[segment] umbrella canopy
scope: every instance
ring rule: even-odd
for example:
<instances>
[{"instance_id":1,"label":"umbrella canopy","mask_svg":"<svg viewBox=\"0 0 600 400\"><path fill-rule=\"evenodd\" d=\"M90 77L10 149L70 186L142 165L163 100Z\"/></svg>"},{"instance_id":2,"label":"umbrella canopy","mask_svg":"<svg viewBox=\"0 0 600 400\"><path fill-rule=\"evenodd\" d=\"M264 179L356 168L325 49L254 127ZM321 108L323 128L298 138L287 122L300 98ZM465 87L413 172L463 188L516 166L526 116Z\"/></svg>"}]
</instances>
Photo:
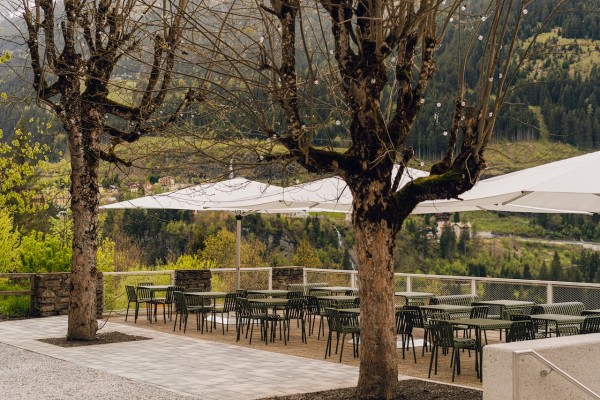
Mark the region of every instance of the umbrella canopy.
<instances>
[{"instance_id":1,"label":"umbrella canopy","mask_svg":"<svg viewBox=\"0 0 600 400\"><path fill-rule=\"evenodd\" d=\"M325 178L284 188L281 193L261 197L253 202L254 207L258 206L266 209L270 212L278 212L282 213L300 211L323 212L339 212L348 213L352 212L352 195L345 181L335 175L334 177ZM428 172L410 168L406 168L400 182L399 187L403 186L414 179L421 177L427 176ZM238 207L244 208L249 205L244 201L236 203ZM399 166L395 165L392 180L397 173Z\"/></svg>"},{"instance_id":2,"label":"umbrella canopy","mask_svg":"<svg viewBox=\"0 0 600 400\"><path fill-rule=\"evenodd\" d=\"M278 186L258 182L239 177L213 183L207 183L178 190L107 205L100 207L104 209L122 209L131 208L154 209L175 209L190 210L239 211L244 213L253 212L267 212L264 208L255 206L262 203L261 198L269 199L273 196L282 195L283 188Z\"/></svg>"},{"instance_id":3,"label":"umbrella canopy","mask_svg":"<svg viewBox=\"0 0 600 400\"><path fill-rule=\"evenodd\" d=\"M554 213L600 213L600 181L595 174L600 168L600 152L595 152L547 164L480 181L472 189L461 196L461 200L444 200L421 202L413 213L421 214L428 213L451 212L482 210L521 212Z\"/></svg>"}]
</instances>

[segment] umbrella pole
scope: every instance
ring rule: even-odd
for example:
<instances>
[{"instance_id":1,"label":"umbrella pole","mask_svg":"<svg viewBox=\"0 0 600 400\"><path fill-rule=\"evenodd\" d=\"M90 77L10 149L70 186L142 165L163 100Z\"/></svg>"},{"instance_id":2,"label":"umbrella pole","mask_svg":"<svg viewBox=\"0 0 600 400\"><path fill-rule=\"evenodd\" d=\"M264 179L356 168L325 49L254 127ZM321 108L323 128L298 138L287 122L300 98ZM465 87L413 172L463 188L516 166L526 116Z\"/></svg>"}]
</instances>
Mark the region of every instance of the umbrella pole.
<instances>
[{"instance_id":1,"label":"umbrella pole","mask_svg":"<svg viewBox=\"0 0 600 400\"><path fill-rule=\"evenodd\" d=\"M241 287L240 283L241 279L240 275L241 253L241 223L243 216L239 213L236 217L236 288L238 291Z\"/></svg>"}]
</instances>

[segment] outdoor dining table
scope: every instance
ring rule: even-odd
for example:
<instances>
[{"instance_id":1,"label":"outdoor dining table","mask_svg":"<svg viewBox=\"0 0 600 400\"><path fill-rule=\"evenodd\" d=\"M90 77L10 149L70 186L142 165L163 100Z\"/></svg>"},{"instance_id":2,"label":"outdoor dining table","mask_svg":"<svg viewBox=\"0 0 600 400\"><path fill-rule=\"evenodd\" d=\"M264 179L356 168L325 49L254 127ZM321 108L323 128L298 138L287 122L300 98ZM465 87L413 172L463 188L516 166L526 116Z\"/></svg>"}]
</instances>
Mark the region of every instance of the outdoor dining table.
<instances>
[{"instance_id":1,"label":"outdoor dining table","mask_svg":"<svg viewBox=\"0 0 600 400\"><path fill-rule=\"evenodd\" d=\"M278 308L285 307L290 299L282 298L250 298L247 300L251 303L260 304L264 305L268 308L273 308L274 312L276 312Z\"/></svg>"},{"instance_id":2,"label":"outdoor dining table","mask_svg":"<svg viewBox=\"0 0 600 400\"><path fill-rule=\"evenodd\" d=\"M347 291L352 290L356 290L356 288L339 286L325 286L321 287L316 287L310 288L310 292L312 293L317 292L328 292L332 294L346 293Z\"/></svg>"},{"instance_id":3,"label":"outdoor dining table","mask_svg":"<svg viewBox=\"0 0 600 400\"><path fill-rule=\"evenodd\" d=\"M322 301L328 301L334 303L335 308L338 308L339 305L345 303L349 303L354 302L357 297L358 299L358 296L316 296L317 300Z\"/></svg>"},{"instance_id":4,"label":"outdoor dining table","mask_svg":"<svg viewBox=\"0 0 600 400\"><path fill-rule=\"evenodd\" d=\"M267 290L259 289L248 289L246 292L250 295L259 295L269 297L286 297L289 292L288 290L276 289L265 289Z\"/></svg>"},{"instance_id":5,"label":"outdoor dining table","mask_svg":"<svg viewBox=\"0 0 600 400\"><path fill-rule=\"evenodd\" d=\"M436 305L428 305L420 306L421 309L425 311L429 311L434 313L439 312L447 314L452 318L453 315L460 314L469 314L473 306L452 305L448 304L438 304Z\"/></svg>"},{"instance_id":6,"label":"outdoor dining table","mask_svg":"<svg viewBox=\"0 0 600 400\"><path fill-rule=\"evenodd\" d=\"M467 319L456 319L448 321L453 325L465 325L475 330L475 337L479 355L478 365L480 370L479 377L481 383L483 368L482 370L483 355L482 351L483 345L481 334L483 331L490 330L495 330L508 329L512 326L512 321L504 320L479 318L473 319L465 318Z\"/></svg>"},{"instance_id":7,"label":"outdoor dining table","mask_svg":"<svg viewBox=\"0 0 600 400\"><path fill-rule=\"evenodd\" d=\"M581 314L582 316L589 315L600 315L600 309L591 309L589 310L583 310Z\"/></svg>"},{"instance_id":8,"label":"outdoor dining table","mask_svg":"<svg viewBox=\"0 0 600 400\"><path fill-rule=\"evenodd\" d=\"M344 309L339 309L339 312L342 313L353 314L360 315L360 308L346 308Z\"/></svg>"},{"instance_id":9,"label":"outdoor dining table","mask_svg":"<svg viewBox=\"0 0 600 400\"><path fill-rule=\"evenodd\" d=\"M533 307L536 303L532 301L510 300L480 300L472 303L472 305L476 306L485 305L490 306L499 307L499 312L498 319L504 319L505 311L510 310L523 310L529 307Z\"/></svg>"},{"instance_id":10,"label":"outdoor dining table","mask_svg":"<svg viewBox=\"0 0 600 400\"><path fill-rule=\"evenodd\" d=\"M575 325L580 324L584 322L585 318L584 316L571 315L557 314L534 314L530 317L535 321L540 321L545 323L545 332L547 337L548 331L548 324L554 324L555 330L557 336L561 336L559 327L562 325Z\"/></svg>"},{"instance_id":11,"label":"outdoor dining table","mask_svg":"<svg viewBox=\"0 0 600 400\"><path fill-rule=\"evenodd\" d=\"M425 300L430 298L434 296L434 293L424 292L402 291L399 292L395 292L395 296L397 297L401 297L405 299L406 304L410 304L414 302L416 300L421 300L424 302Z\"/></svg>"},{"instance_id":12,"label":"outdoor dining table","mask_svg":"<svg viewBox=\"0 0 600 400\"><path fill-rule=\"evenodd\" d=\"M185 292L185 296L190 296L199 297L207 299L212 299L212 300L224 298L227 294L227 292L214 292L211 291L207 292Z\"/></svg>"}]
</instances>

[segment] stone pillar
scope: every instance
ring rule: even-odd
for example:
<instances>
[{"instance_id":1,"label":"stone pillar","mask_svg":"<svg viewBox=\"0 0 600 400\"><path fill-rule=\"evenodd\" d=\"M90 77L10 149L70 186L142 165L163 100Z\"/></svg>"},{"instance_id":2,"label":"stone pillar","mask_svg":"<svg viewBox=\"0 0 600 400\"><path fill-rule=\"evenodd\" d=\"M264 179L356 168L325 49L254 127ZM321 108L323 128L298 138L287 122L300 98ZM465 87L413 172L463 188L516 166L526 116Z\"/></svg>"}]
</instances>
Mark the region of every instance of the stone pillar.
<instances>
[{"instance_id":1,"label":"stone pillar","mask_svg":"<svg viewBox=\"0 0 600 400\"><path fill-rule=\"evenodd\" d=\"M303 273L304 267L298 266L284 266L282 267L272 267L272 285L273 289L283 290L287 289L288 284L303 284Z\"/></svg>"},{"instance_id":2,"label":"stone pillar","mask_svg":"<svg viewBox=\"0 0 600 400\"><path fill-rule=\"evenodd\" d=\"M210 270L175 270L174 285L177 286L182 286L188 289L193 288L197 288L203 291L211 291L212 287L212 275Z\"/></svg>"},{"instance_id":3,"label":"stone pillar","mask_svg":"<svg viewBox=\"0 0 600 400\"><path fill-rule=\"evenodd\" d=\"M69 310L70 272L63 272L61 273L51 273L37 274L32 277L32 298L33 310L30 311L32 315L38 317L44 317L58 315L67 315ZM97 287L96 292L97 299L96 303L96 317L101 319L103 312L103 278L102 273L98 273Z\"/></svg>"}]
</instances>

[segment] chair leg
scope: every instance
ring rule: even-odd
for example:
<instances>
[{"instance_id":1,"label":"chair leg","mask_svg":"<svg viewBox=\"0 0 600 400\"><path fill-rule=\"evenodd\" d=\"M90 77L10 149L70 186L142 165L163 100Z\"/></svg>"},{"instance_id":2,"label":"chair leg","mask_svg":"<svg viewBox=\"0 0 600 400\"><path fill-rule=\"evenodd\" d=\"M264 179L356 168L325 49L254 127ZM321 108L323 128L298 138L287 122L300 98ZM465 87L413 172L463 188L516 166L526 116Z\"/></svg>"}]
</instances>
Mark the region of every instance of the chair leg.
<instances>
[{"instance_id":1,"label":"chair leg","mask_svg":"<svg viewBox=\"0 0 600 400\"><path fill-rule=\"evenodd\" d=\"M346 334L346 332L344 332L342 336L342 342L340 352L340 357L339 361L341 362L342 361L342 357L344 345ZM337 351L337 346L336 349Z\"/></svg>"}]
</instances>

